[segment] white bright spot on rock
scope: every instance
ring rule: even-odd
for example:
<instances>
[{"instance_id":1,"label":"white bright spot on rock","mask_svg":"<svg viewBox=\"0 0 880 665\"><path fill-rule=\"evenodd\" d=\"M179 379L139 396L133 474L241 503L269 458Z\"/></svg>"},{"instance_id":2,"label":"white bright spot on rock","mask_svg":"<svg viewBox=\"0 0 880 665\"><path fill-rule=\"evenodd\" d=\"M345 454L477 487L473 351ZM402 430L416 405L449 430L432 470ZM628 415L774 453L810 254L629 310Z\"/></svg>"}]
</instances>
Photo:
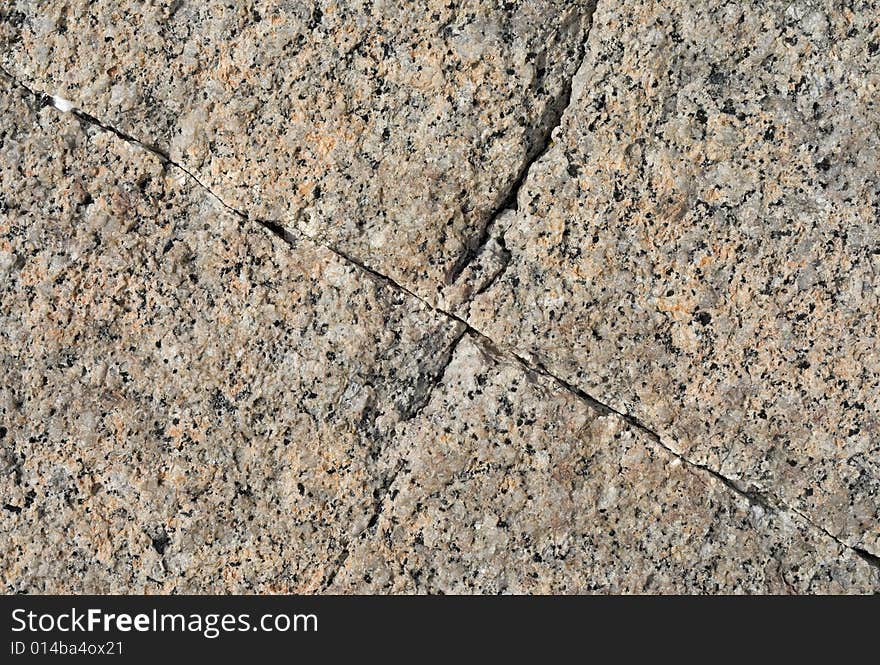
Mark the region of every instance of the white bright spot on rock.
<instances>
[{"instance_id":1,"label":"white bright spot on rock","mask_svg":"<svg viewBox=\"0 0 880 665\"><path fill-rule=\"evenodd\" d=\"M60 97L52 95L51 97L53 106L62 112L70 112L74 108L73 104L69 101Z\"/></svg>"}]
</instances>

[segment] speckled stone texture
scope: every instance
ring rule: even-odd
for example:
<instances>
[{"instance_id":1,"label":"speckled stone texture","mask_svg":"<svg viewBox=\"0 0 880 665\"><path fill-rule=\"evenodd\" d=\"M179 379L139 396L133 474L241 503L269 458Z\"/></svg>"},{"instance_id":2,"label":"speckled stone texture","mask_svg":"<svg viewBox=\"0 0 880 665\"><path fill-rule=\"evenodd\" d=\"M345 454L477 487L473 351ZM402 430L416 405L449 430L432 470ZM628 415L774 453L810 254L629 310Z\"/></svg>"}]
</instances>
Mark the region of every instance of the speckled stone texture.
<instances>
[{"instance_id":1,"label":"speckled stone texture","mask_svg":"<svg viewBox=\"0 0 880 665\"><path fill-rule=\"evenodd\" d=\"M420 414L404 426L398 441L384 450L386 466L397 470L373 537L358 539L336 580L337 591L480 593L688 592L810 592L871 591L880 583L878 571L802 519L761 507L734 493L720 481L692 469L616 415L604 415L553 381L526 371L515 361L493 357L478 340L467 336L458 346L441 382Z\"/></svg>"},{"instance_id":2,"label":"speckled stone texture","mask_svg":"<svg viewBox=\"0 0 880 665\"><path fill-rule=\"evenodd\" d=\"M0 177L4 210L0 231L0 417L2 424L0 568L5 592L128 592L318 591L328 579L339 549L367 524L384 481L375 460L396 424L412 415L446 358L460 327L308 242L292 248L259 227L227 213L201 190L139 149L46 108L39 111L6 89L0 95Z\"/></svg>"},{"instance_id":3,"label":"speckled stone texture","mask_svg":"<svg viewBox=\"0 0 880 665\"><path fill-rule=\"evenodd\" d=\"M194 173L227 203L259 217L275 219L352 254L432 300L450 278L545 137L565 103L572 76L581 58L593 1L539 0L511 3L488 0L442 1L376 0L292 2L265 0L239 5L221 1L144 3L80 0L72 2L13 0L6 11L4 66L31 87L62 97L144 142L155 145Z\"/></svg>"},{"instance_id":4,"label":"speckled stone texture","mask_svg":"<svg viewBox=\"0 0 880 665\"><path fill-rule=\"evenodd\" d=\"M271 2L35 2L12 0L0 6L0 459L0 588L3 592L608 593L864 593L880 591L880 145L880 5L809 0L751 3L612 0Z\"/></svg>"},{"instance_id":5,"label":"speckled stone texture","mask_svg":"<svg viewBox=\"0 0 880 665\"><path fill-rule=\"evenodd\" d=\"M880 555L880 177L880 4L860 1L845 8L830 2L693 3L600 2L572 101L546 155L532 169L519 193L517 214L503 217L494 232L510 257L505 271L469 308L468 321L498 343L507 345L615 409L635 416L681 454L807 515L815 524L853 545Z\"/></svg>"}]
</instances>

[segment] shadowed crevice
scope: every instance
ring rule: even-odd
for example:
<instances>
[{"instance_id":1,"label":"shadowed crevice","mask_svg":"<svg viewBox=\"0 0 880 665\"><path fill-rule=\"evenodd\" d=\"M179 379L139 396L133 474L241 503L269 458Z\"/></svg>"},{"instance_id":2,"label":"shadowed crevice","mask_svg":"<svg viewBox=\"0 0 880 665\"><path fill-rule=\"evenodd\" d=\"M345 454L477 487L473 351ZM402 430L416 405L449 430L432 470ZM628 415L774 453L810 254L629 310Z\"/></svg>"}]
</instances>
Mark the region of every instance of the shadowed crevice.
<instances>
[{"instance_id":1,"label":"shadowed crevice","mask_svg":"<svg viewBox=\"0 0 880 665\"><path fill-rule=\"evenodd\" d=\"M492 239L492 232L499 217L509 210L517 210L519 193L527 179L532 166L543 158L551 146L553 132L559 127L572 101L573 82L586 61L589 38L592 28L593 18L598 0L590 0L584 10L588 23L584 38L578 49L578 64L573 76L564 83L559 95L545 110L533 133L537 138L531 141L533 144L520 169L500 195L500 201L488 216L475 242L467 247L460 258L450 270L446 280L448 285L455 283L468 266L479 256L486 245ZM505 272L511 258L504 247L503 236L499 236L498 242L505 251L503 264L481 288L480 293L486 290Z\"/></svg>"}]
</instances>

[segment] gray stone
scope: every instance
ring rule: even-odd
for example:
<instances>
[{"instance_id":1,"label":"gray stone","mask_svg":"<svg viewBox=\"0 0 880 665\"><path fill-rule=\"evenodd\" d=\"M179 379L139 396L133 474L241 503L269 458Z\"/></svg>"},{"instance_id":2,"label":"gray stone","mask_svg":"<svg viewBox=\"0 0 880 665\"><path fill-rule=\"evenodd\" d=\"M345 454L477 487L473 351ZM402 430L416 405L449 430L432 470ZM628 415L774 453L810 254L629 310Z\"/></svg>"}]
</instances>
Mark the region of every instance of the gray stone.
<instances>
[{"instance_id":1,"label":"gray stone","mask_svg":"<svg viewBox=\"0 0 880 665\"><path fill-rule=\"evenodd\" d=\"M880 81L878 4L859 1L846 10L831 2L707 3L600 3L571 104L547 154L531 170L518 198L518 212L496 231L510 257L506 269L466 310L473 326L614 408L638 418L681 454L751 488L771 494L845 542L880 555L880 373L878 301L880 294L880 117L875 100Z\"/></svg>"},{"instance_id":2,"label":"gray stone","mask_svg":"<svg viewBox=\"0 0 880 665\"><path fill-rule=\"evenodd\" d=\"M334 582L333 591L390 593L793 593L869 592L878 588L880 572L797 515L751 503L704 470L694 469L615 415L602 414L553 381L523 369L519 363L488 354L477 339L466 337L458 346L441 382L422 411L404 426L397 442L383 449L386 467L397 470L374 529L357 539Z\"/></svg>"},{"instance_id":3,"label":"gray stone","mask_svg":"<svg viewBox=\"0 0 880 665\"><path fill-rule=\"evenodd\" d=\"M0 584L5 592L864 593L880 590L880 357L877 352L880 257L880 27L876 2L703 3L611 1L585 2L271 2L260 0L243 10L218 2L11 2L0 7L0 66L0 105Z\"/></svg>"},{"instance_id":4,"label":"gray stone","mask_svg":"<svg viewBox=\"0 0 880 665\"><path fill-rule=\"evenodd\" d=\"M384 478L375 461L397 425L413 415L445 361L461 327L306 240L291 247L257 225L230 214L181 172L137 148L48 108L38 110L13 89L0 91L0 188L3 212L0 223L0 498L5 506L0 524L0 580L3 592L314 592L330 581L337 557L349 539L367 525Z\"/></svg>"},{"instance_id":5,"label":"gray stone","mask_svg":"<svg viewBox=\"0 0 880 665\"><path fill-rule=\"evenodd\" d=\"M534 153L539 149L566 98L570 80L580 60L593 2L552 0L506 3L489 0L406 2L402 0L283 2L258 1L238 8L217 0L196 2L120 3L116 0L58 2L13 0L6 12L4 67L32 88L61 97L116 128L158 148L193 172L228 204L256 216L274 219L345 251L434 301Z\"/></svg>"}]
</instances>

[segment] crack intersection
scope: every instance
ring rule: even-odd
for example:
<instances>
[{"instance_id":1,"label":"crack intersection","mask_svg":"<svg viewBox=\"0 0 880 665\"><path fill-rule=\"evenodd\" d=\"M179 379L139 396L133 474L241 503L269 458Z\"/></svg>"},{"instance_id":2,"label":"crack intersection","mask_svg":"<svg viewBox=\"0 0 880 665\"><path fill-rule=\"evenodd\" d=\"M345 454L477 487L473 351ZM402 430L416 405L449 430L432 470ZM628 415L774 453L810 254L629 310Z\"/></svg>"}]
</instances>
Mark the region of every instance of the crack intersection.
<instances>
[{"instance_id":1,"label":"crack intersection","mask_svg":"<svg viewBox=\"0 0 880 665\"><path fill-rule=\"evenodd\" d=\"M667 444L660 435L632 415L618 411L553 373L538 363L529 361L508 345L500 344L457 315L429 302L410 289L336 247L321 242L298 229L292 231L277 220L259 219L228 204L187 168L174 160L165 152L49 95L33 90L0 67L0 71L17 87L35 99L42 106L51 106L61 112L69 112L81 122L98 128L159 158L163 164L178 169L227 210L244 220L258 224L290 246L295 247L300 239L324 248L345 262L356 267L371 278L413 298L429 309L461 326L460 332L449 346L444 362L422 397L403 420L410 420L418 416L428 403L435 387L441 383L459 342L468 334L493 351L514 361L530 373L544 376L600 414L617 416L645 435L655 444L696 472L705 474L720 482L732 492L770 512L784 511L798 518L812 529L830 539L875 569L880 571L880 557L860 547L849 544L770 492L743 488L739 482L702 463L690 459ZM501 203L491 215L473 249L467 250L450 274L449 283L453 283L482 251L492 238L492 231L499 217L509 210L516 210L518 195L532 167L549 149L552 132L559 124L571 101L573 78L567 84L553 120L534 153L526 162ZM365 528L348 540L322 585L324 591L330 587L350 555L350 546L373 528L384 510L393 485L405 465L402 461L378 489L374 509ZM479 291L485 291L503 274L510 256L501 267ZM581 63L575 73L584 65L587 39L581 51ZM589 10L592 14L596 3L592 2ZM507 253L501 236L500 246Z\"/></svg>"},{"instance_id":2,"label":"crack intersection","mask_svg":"<svg viewBox=\"0 0 880 665\"><path fill-rule=\"evenodd\" d=\"M332 569L326 576L322 589L325 592L330 589L338 574L344 567L353 546L376 526L381 515L384 511L393 487L399 475L406 465L405 458L398 461L394 469L374 492L374 499L373 509L364 528L347 540L340 555L336 560ZM415 419L429 403L434 390L443 380L447 370L453 359L456 348L468 333L467 326L462 326L460 331L446 349L442 365L421 396L404 415L402 422L407 422Z\"/></svg>"},{"instance_id":3,"label":"crack intersection","mask_svg":"<svg viewBox=\"0 0 880 665\"><path fill-rule=\"evenodd\" d=\"M578 64L572 77L565 82L559 96L546 109L537 129L538 138L531 150L526 156L524 163L489 216L473 246L466 247L462 255L450 271L446 281L448 285L454 284L464 272L480 255L487 245L493 238L493 231L500 217L509 211L517 211L520 191L527 180L532 167L546 155L552 144L552 134L560 125L572 101L574 79L585 64L589 39L592 28L593 16L599 0L592 0L584 10L587 15L588 24L584 38L579 47ZM486 291L498 280L508 267L511 257L504 243L504 234L500 233L495 239L502 249L502 266L477 290L477 295Z\"/></svg>"}]
</instances>

